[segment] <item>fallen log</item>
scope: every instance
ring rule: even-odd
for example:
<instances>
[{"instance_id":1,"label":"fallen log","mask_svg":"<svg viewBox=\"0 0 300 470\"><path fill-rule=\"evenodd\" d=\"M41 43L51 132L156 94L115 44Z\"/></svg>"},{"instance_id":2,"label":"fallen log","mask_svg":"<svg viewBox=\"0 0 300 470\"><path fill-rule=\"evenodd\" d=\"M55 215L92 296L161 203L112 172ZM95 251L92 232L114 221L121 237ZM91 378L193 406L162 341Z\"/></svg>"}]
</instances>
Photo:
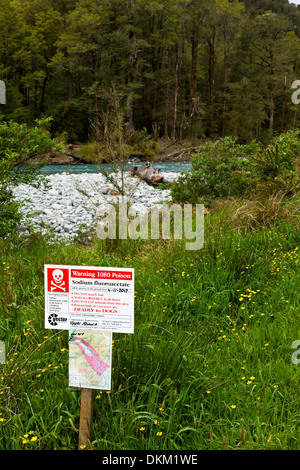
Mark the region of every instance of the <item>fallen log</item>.
<instances>
[{"instance_id":1,"label":"fallen log","mask_svg":"<svg viewBox=\"0 0 300 470\"><path fill-rule=\"evenodd\" d=\"M146 162L145 167L146 168L139 169L136 166L131 168L128 173L132 176L137 177L141 179L147 183L148 185L155 186L162 183L166 183L166 182L162 173L161 174L161 169L154 169L151 162Z\"/></svg>"}]
</instances>

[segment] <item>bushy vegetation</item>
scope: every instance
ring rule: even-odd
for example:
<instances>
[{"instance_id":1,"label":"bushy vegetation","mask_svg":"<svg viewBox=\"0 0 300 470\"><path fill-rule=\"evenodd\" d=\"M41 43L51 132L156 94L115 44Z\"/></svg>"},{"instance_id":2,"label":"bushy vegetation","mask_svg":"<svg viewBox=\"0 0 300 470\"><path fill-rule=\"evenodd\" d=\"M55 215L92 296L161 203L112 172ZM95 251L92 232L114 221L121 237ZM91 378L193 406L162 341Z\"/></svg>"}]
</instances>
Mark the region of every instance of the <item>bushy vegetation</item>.
<instances>
[{"instance_id":1,"label":"bushy vegetation","mask_svg":"<svg viewBox=\"0 0 300 470\"><path fill-rule=\"evenodd\" d=\"M51 137L49 130L49 125L52 119L49 118L37 121L35 126L30 127L25 124L20 124L13 121L0 123L0 239L13 233L21 220L20 207L13 197L13 188L21 183L31 184L36 183L38 184L37 171L43 163L41 159L39 164L31 164L31 159L36 156L40 156L54 149L61 149L61 145L56 144Z\"/></svg>"},{"instance_id":2,"label":"bushy vegetation","mask_svg":"<svg viewBox=\"0 0 300 470\"><path fill-rule=\"evenodd\" d=\"M208 142L200 146L193 157L191 170L182 175L172 187L172 193L174 200L180 202L201 203L221 198L240 197L249 197L262 192L272 195L280 191L289 196L295 196L299 191L299 176L297 162L299 165L300 151L299 130L282 134L271 142L267 148L254 141L249 144L239 144L231 136L212 142Z\"/></svg>"}]
</instances>

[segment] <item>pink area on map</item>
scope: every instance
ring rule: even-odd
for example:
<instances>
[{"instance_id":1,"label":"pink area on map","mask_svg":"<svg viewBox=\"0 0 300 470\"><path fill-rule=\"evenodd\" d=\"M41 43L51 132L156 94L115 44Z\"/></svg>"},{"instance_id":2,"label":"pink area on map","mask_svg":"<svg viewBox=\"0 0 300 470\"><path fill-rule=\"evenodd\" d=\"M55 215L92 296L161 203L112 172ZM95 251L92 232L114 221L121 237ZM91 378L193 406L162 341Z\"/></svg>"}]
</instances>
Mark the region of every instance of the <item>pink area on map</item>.
<instances>
[{"instance_id":1,"label":"pink area on map","mask_svg":"<svg viewBox=\"0 0 300 470\"><path fill-rule=\"evenodd\" d=\"M77 345L81 350L92 368L99 376L104 373L104 372L109 366L102 361L101 360L96 350L89 344L85 342L82 338L74 337L72 341L71 342Z\"/></svg>"}]
</instances>

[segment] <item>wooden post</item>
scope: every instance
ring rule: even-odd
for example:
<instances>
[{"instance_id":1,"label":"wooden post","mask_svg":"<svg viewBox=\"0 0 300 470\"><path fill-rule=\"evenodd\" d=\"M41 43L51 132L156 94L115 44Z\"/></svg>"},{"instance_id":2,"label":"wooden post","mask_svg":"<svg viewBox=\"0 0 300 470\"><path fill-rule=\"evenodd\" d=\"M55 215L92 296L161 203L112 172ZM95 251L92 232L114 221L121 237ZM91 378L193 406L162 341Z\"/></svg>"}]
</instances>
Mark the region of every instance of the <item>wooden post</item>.
<instances>
[{"instance_id":1,"label":"wooden post","mask_svg":"<svg viewBox=\"0 0 300 470\"><path fill-rule=\"evenodd\" d=\"M81 405L80 416L79 439L79 443L78 448L82 450L82 446L87 446L91 444L92 427L93 407L93 390L91 389L81 388Z\"/></svg>"}]
</instances>

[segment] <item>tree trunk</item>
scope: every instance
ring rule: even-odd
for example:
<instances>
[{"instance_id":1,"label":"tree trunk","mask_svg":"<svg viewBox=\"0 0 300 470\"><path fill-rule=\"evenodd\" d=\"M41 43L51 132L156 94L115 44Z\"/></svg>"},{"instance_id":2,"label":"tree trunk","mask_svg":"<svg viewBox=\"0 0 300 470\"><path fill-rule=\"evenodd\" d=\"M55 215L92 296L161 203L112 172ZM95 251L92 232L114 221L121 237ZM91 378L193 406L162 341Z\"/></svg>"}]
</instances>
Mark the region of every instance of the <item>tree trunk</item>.
<instances>
[{"instance_id":1,"label":"tree trunk","mask_svg":"<svg viewBox=\"0 0 300 470\"><path fill-rule=\"evenodd\" d=\"M129 37L130 43L132 46L132 50L129 54L128 59L128 76L127 78L128 94L126 106L126 123L127 131L130 132L134 129L133 117L133 93L131 90L131 85L134 81L134 75L133 71L135 67L137 60L136 48L135 43L135 37L133 31L134 30L130 30ZM130 7L129 22L133 27L134 21L134 7L135 5L133 0L130 1Z\"/></svg>"},{"instance_id":2,"label":"tree trunk","mask_svg":"<svg viewBox=\"0 0 300 470\"><path fill-rule=\"evenodd\" d=\"M186 83L186 65L185 60L186 62L185 51L185 41L184 26L182 23L181 51L181 56L180 79L180 87L181 91L180 98L181 118L180 131L180 135L179 137L181 142L183 139L183 132L186 128L187 123L186 120L186 93L185 89Z\"/></svg>"},{"instance_id":3,"label":"tree trunk","mask_svg":"<svg viewBox=\"0 0 300 470\"><path fill-rule=\"evenodd\" d=\"M270 86L269 84L270 90L270 103L269 124L269 139L271 140L273 136L274 123L275 105L275 94L274 75L273 62L273 58L271 55L271 69Z\"/></svg>"},{"instance_id":4,"label":"tree trunk","mask_svg":"<svg viewBox=\"0 0 300 470\"><path fill-rule=\"evenodd\" d=\"M199 19L197 14L194 18L193 26L192 45L191 73L190 83L189 104L189 111L188 128L190 134L193 123L193 115L194 103L196 88L197 68L198 56L199 34L199 28L198 24L200 23L198 21Z\"/></svg>"},{"instance_id":5,"label":"tree trunk","mask_svg":"<svg viewBox=\"0 0 300 470\"><path fill-rule=\"evenodd\" d=\"M48 76L46 76L43 81L41 96L40 105L40 112L42 112L44 107L45 95L46 87L48 79Z\"/></svg>"},{"instance_id":6,"label":"tree trunk","mask_svg":"<svg viewBox=\"0 0 300 470\"><path fill-rule=\"evenodd\" d=\"M208 128L210 137L213 133L214 127L214 106L215 84L215 38L216 32L214 27L210 38L208 39L209 55L208 80L209 78L209 124Z\"/></svg>"},{"instance_id":7,"label":"tree trunk","mask_svg":"<svg viewBox=\"0 0 300 470\"><path fill-rule=\"evenodd\" d=\"M169 66L169 60L168 49L166 52L166 66L165 87L166 90L165 95L165 103L164 124L164 136L167 140L169 138L168 131L170 102L170 82L169 77L170 73Z\"/></svg>"},{"instance_id":8,"label":"tree trunk","mask_svg":"<svg viewBox=\"0 0 300 470\"><path fill-rule=\"evenodd\" d=\"M223 109L222 128L222 135L224 138L226 131L226 118L227 98L227 53L226 42L224 45L224 56L223 75Z\"/></svg>"},{"instance_id":9,"label":"tree trunk","mask_svg":"<svg viewBox=\"0 0 300 470\"><path fill-rule=\"evenodd\" d=\"M287 76L285 72L284 81L284 90L282 102L281 113L281 132L282 134L285 130L286 118L286 101L287 83Z\"/></svg>"},{"instance_id":10,"label":"tree trunk","mask_svg":"<svg viewBox=\"0 0 300 470\"><path fill-rule=\"evenodd\" d=\"M177 110L178 92L178 59L176 64L175 81L175 85L174 104L174 110L173 125L172 140L175 141L176 139L176 135L177 117Z\"/></svg>"}]
</instances>

